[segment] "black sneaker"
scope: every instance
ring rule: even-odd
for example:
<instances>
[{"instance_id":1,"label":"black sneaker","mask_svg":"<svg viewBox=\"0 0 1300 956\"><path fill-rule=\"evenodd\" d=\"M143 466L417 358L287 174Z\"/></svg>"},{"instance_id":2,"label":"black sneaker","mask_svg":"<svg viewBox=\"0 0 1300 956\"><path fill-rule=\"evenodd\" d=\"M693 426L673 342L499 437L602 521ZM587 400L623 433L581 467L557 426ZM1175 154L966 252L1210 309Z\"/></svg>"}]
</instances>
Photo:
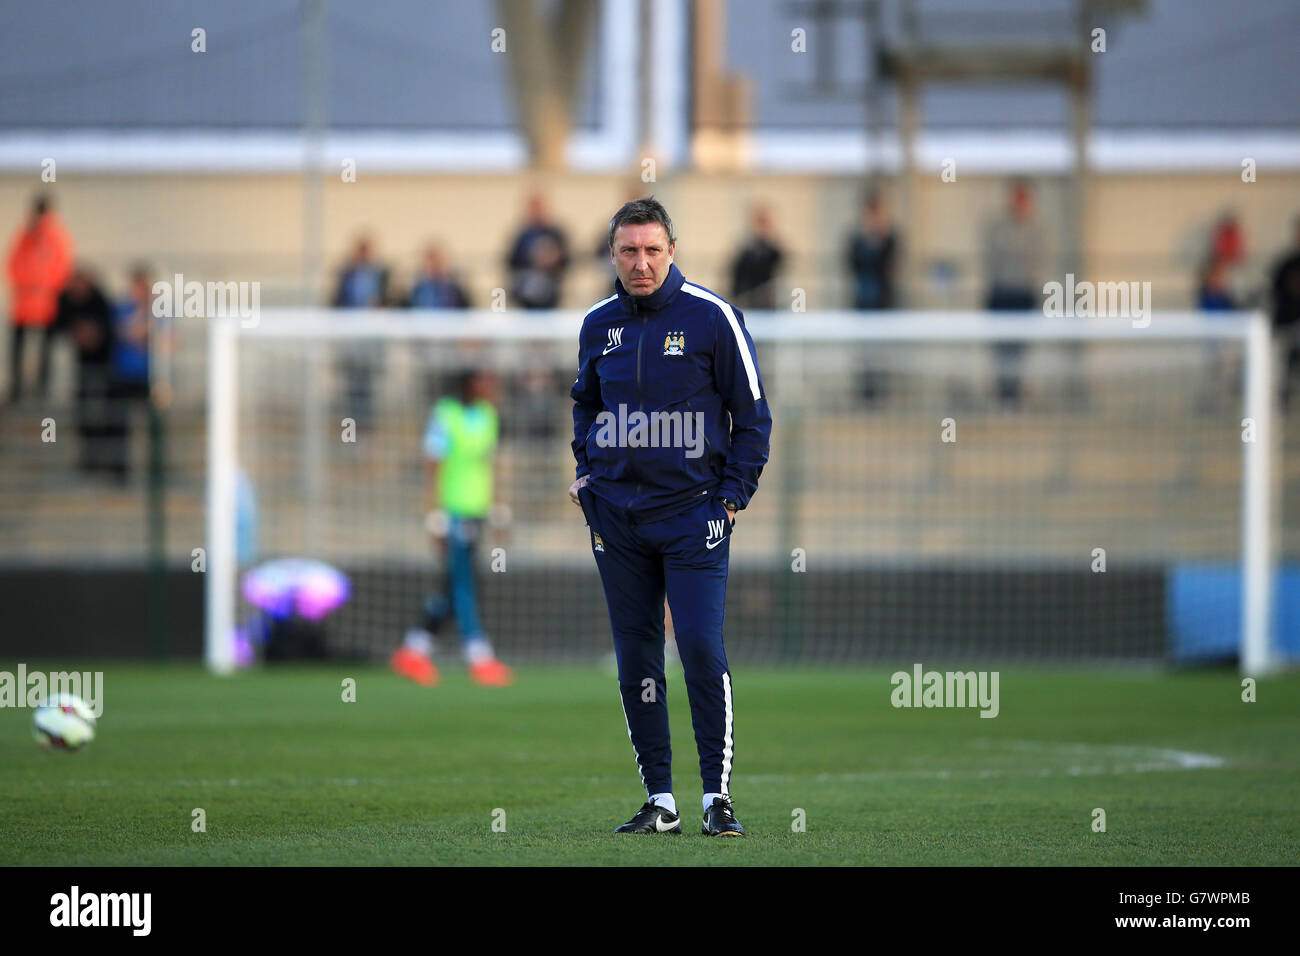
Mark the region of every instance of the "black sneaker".
<instances>
[{"instance_id":1,"label":"black sneaker","mask_svg":"<svg viewBox=\"0 0 1300 956\"><path fill-rule=\"evenodd\" d=\"M682 834L680 816L659 805L647 802L634 816L629 822L617 828L614 833L634 833L638 834L657 833Z\"/></svg>"},{"instance_id":2,"label":"black sneaker","mask_svg":"<svg viewBox=\"0 0 1300 956\"><path fill-rule=\"evenodd\" d=\"M734 815L732 805L729 797L715 797L712 804L705 812L701 831L703 835L725 837L743 837L745 833L744 828L739 824Z\"/></svg>"}]
</instances>

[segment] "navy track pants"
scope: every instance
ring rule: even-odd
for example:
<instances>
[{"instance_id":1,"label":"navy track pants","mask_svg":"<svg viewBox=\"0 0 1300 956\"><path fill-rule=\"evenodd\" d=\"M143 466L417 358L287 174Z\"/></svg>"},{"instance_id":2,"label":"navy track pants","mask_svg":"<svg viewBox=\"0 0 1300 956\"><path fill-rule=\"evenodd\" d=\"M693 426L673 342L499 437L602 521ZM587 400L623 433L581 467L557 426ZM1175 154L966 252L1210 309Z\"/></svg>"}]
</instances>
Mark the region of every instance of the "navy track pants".
<instances>
[{"instance_id":1,"label":"navy track pants","mask_svg":"<svg viewBox=\"0 0 1300 956\"><path fill-rule=\"evenodd\" d=\"M732 525L718 498L703 494L698 505L664 519L640 523L584 486L578 493L591 534L591 543L607 600L618 667L618 677L629 736L647 794L672 791L671 751L664 664L664 602L666 594L684 672L704 792L729 793L734 747L731 678L724 649L723 627Z\"/></svg>"}]
</instances>

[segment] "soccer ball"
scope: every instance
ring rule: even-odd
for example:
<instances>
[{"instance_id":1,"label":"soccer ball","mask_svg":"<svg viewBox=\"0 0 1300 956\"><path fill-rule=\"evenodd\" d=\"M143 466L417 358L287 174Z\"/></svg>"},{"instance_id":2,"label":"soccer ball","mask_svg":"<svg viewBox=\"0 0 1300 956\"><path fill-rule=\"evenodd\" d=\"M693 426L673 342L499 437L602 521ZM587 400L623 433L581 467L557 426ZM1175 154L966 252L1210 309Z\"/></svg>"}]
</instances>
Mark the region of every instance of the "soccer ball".
<instances>
[{"instance_id":1,"label":"soccer ball","mask_svg":"<svg viewBox=\"0 0 1300 956\"><path fill-rule=\"evenodd\" d=\"M33 737L43 749L76 750L91 742L95 736L96 719L91 709L79 697L69 694L59 694L36 709L33 716Z\"/></svg>"}]
</instances>

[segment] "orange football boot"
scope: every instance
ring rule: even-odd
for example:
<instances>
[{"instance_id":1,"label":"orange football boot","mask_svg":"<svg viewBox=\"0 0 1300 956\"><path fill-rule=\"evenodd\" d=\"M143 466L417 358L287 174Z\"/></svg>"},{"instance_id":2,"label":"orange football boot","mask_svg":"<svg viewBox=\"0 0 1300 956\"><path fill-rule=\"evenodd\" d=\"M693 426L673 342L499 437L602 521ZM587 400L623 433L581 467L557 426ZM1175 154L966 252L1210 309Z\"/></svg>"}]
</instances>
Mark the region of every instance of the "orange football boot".
<instances>
[{"instance_id":1,"label":"orange football boot","mask_svg":"<svg viewBox=\"0 0 1300 956\"><path fill-rule=\"evenodd\" d=\"M512 669L495 658L489 658L470 664L469 671L471 678L477 683L486 686L504 687L513 683L514 678Z\"/></svg>"},{"instance_id":2,"label":"orange football boot","mask_svg":"<svg viewBox=\"0 0 1300 956\"><path fill-rule=\"evenodd\" d=\"M435 686L439 680L439 672L429 657L403 645L393 653L389 664L394 672L423 686L430 687Z\"/></svg>"}]
</instances>

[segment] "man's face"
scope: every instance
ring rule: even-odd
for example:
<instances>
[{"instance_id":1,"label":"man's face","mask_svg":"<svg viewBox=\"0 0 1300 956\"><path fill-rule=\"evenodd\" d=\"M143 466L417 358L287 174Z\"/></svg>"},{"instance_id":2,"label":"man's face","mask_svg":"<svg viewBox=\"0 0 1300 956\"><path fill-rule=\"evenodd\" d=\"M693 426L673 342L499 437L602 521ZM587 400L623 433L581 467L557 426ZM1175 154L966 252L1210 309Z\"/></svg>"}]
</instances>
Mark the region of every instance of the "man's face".
<instances>
[{"instance_id":1,"label":"man's face","mask_svg":"<svg viewBox=\"0 0 1300 956\"><path fill-rule=\"evenodd\" d=\"M495 404L497 390L495 377L489 372L481 369L471 380L468 387L468 398L470 402L482 400Z\"/></svg>"},{"instance_id":2,"label":"man's face","mask_svg":"<svg viewBox=\"0 0 1300 956\"><path fill-rule=\"evenodd\" d=\"M647 296L658 290L663 283L673 262L674 245L669 243L666 229L660 223L623 224L616 229L611 256L619 279L629 294L635 296Z\"/></svg>"}]
</instances>

